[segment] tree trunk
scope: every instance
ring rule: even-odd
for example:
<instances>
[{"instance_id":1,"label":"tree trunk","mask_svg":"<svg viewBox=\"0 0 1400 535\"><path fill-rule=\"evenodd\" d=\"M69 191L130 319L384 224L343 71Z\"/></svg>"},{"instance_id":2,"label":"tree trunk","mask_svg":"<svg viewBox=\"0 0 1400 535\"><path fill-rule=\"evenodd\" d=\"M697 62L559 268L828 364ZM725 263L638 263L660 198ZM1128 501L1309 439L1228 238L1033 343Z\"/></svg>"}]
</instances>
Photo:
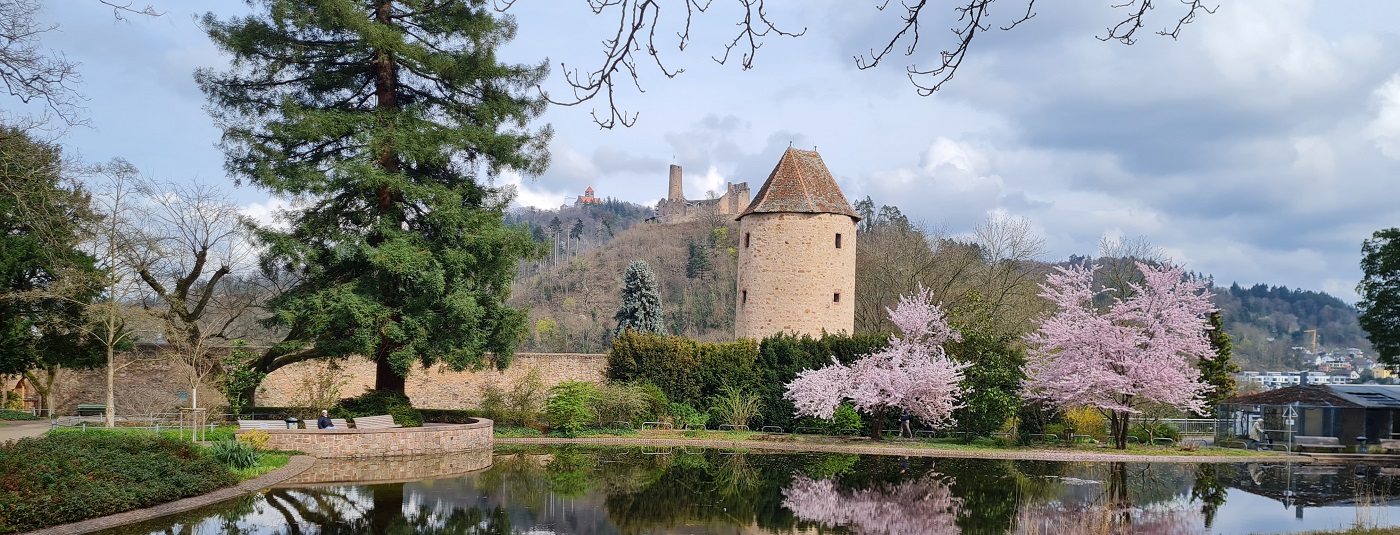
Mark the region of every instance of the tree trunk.
<instances>
[{"instance_id":1,"label":"tree trunk","mask_svg":"<svg viewBox=\"0 0 1400 535\"><path fill-rule=\"evenodd\" d=\"M114 379L116 370L114 349L111 345L107 346L106 392L105 419L105 426L109 428L114 427L115 420L114 415Z\"/></svg>"},{"instance_id":2,"label":"tree trunk","mask_svg":"<svg viewBox=\"0 0 1400 535\"><path fill-rule=\"evenodd\" d=\"M25 371L23 376L30 384L34 388L40 399L40 405L37 412L41 415L46 408L51 419L53 415L53 401L52 397L54 384L61 367L55 364L44 366L45 374L45 380L41 382L35 374L31 371Z\"/></svg>"},{"instance_id":3,"label":"tree trunk","mask_svg":"<svg viewBox=\"0 0 1400 535\"><path fill-rule=\"evenodd\" d=\"M376 361L376 384L375 389L382 391L393 391L401 393L405 393L405 379L394 370L391 365L387 354L383 354Z\"/></svg>"}]
</instances>

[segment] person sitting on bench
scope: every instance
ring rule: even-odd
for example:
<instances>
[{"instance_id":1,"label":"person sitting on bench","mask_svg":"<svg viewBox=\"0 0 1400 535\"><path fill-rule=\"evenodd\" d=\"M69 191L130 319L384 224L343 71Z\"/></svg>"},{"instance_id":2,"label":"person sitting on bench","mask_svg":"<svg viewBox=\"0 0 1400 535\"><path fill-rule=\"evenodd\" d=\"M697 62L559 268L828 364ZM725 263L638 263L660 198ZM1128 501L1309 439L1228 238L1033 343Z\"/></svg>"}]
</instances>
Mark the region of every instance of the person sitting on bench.
<instances>
[{"instance_id":1,"label":"person sitting on bench","mask_svg":"<svg viewBox=\"0 0 1400 535\"><path fill-rule=\"evenodd\" d=\"M323 409L318 418L318 429L336 429L336 427L328 415L328 411Z\"/></svg>"}]
</instances>

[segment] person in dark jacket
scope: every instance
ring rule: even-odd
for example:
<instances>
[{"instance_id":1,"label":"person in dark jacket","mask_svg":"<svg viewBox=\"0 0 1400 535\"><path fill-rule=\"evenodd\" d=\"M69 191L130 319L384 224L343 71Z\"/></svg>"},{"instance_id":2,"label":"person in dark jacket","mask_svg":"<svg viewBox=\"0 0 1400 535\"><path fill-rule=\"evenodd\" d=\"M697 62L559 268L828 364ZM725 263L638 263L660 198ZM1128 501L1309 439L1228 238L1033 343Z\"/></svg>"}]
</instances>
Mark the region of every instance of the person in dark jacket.
<instances>
[{"instance_id":1,"label":"person in dark jacket","mask_svg":"<svg viewBox=\"0 0 1400 535\"><path fill-rule=\"evenodd\" d=\"M318 419L318 429L336 429L334 424L328 415L328 410L322 410Z\"/></svg>"}]
</instances>

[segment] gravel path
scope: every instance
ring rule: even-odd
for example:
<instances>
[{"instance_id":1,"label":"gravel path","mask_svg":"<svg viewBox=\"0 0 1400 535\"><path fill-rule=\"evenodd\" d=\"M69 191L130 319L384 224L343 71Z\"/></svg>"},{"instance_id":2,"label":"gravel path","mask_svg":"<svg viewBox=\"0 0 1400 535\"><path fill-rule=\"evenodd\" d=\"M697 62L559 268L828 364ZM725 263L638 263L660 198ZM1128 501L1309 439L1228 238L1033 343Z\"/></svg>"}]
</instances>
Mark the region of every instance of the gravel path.
<instances>
[{"instance_id":1,"label":"gravel path","mask_svg":"<svg viewBox=\"0 0 1400 535\"><path fill-rule=\"evenodd\" d=\"M839 444L804 442L738 441L690 439L638 438L581 438L571 439L547 437L527 438L496 438L496 444L579 444L623 446L733 448L766 451L813 451L843 453L930 457L1068 461L1113 462L1198 463L1227 463L1260 462L1268 463L1311 462L1309 458L1301 456L1259 456L1255 457L1188 455L1140 455L1040 449L1018 450L962 450L931 447L911 447L889 442L881 444Z\"/></svg>"},{"instance_id":2,"label":"gravel path","mask_svg":"<svg viewBox=\"0 0 1400 535\"><path fill-rule=\"evenodd\" d=\"M45 421L12 421L0 422L0 443L23 438L39 436L50 430L51 426L49 422Z\"/></svg>"}]
</instances>

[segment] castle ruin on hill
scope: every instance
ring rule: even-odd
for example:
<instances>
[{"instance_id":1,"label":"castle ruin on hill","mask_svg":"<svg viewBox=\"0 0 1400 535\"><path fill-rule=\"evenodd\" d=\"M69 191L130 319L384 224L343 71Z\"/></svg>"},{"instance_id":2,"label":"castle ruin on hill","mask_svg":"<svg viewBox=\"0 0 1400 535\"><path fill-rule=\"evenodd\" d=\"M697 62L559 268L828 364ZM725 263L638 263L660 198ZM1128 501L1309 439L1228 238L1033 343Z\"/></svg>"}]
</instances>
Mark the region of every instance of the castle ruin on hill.
<instances>
[{"instance_id":1,"label":"castle ruin on hill","mask_svg":"<svg viewBox=\"0 0 1400 535\"><path fill-rule=\"evenodd\" d=\"M669 184L667 197L659 201L656 208L656 218L663 222L674 222L704 215L736 215L749 206L751 197L747 182L727 183L725 193L717 198L698 200L686 200L683 191L682 167L674 164L669 167Z\"/></svg>"}]
</instances>

